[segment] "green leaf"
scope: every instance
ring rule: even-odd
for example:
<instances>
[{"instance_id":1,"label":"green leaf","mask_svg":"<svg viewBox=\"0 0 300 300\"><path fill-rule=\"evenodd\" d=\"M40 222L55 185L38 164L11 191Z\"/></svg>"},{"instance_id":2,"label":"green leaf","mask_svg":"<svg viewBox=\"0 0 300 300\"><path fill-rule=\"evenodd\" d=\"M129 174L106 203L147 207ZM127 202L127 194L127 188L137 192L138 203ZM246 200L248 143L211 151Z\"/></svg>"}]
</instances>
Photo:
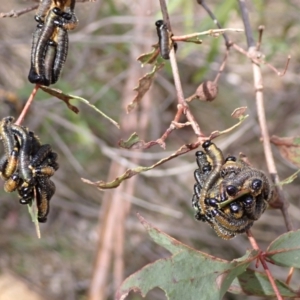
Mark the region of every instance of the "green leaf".
<instances>
[{"instance_id":1,"label":"green leaf","mask_svg":"<svg viewBox=\"0 0 300 300\"><path fill-rule=\"evenodd\" d=\"M162 140L158 139L159 140L146 142L145 141L140 139L137 133L132 133L130 137L125 141L122 138L118 143L119 147L127 149L146 149L151 147L155 145L159 145L163 148L165 149L165 144Z\"/></svg>"},{"instance_id":2,"label":"green leaf","mask_svg":"<svg viewBox=\"0 0 300 300\"><path fill-rule=\"evenodd\" d=\"M273 289L266 274L256 271L247 268L246 272L242 273L243 274L237 276L232 283L228 291L235 294L243 294L267 297L276 297ZM275 279L275 283L282 297L297 297L297 292L292 289L282 281Z\"/></svg>"},{"instance_id":3,"label":"green leaf","mask_svg":"<svg viewBox=\"0 0 300 300\"><path fill-rule=\"evenodd\" d=\"M119 144L119 146L126 149L130 149L131 148L140 141L138 134L135 132L125 141L121 139L118 144Z\"/></svg>"},{"instance_id":4,"label":"green leaf","mask_svg":"<svg viewBox=\"0 0 300 300\"><path fill-rule=\"evenodd\" d=\"M267 250L265 254L269 260L277 265L282 266L300 268L300 230L292 231L284 234L280 236L271 243Z\"/></svg>"},{"instance_id":5,"label":"green leaf","mask_svg":"<svg viewBox=\"0 0 300 300\"><path fill-rule=\"evenodd\" d=\"M217 258L191 248L183 244L157 229L152 226L140 217L141 221L148 231L154 241L171 252L173 255L167 258L158 260L155 262L146 266L130 276L124 281L117 293L116 299L124 299L131 290L138 291L144 296L153 288L158 287L164 291L168 299L176 300L189 299L221 299L229 287L234 278L245 271L250 262L257 258L258 252L253 250L246 253L246 255L239 259L231 262Z\"/></svg>"}]
</instances>

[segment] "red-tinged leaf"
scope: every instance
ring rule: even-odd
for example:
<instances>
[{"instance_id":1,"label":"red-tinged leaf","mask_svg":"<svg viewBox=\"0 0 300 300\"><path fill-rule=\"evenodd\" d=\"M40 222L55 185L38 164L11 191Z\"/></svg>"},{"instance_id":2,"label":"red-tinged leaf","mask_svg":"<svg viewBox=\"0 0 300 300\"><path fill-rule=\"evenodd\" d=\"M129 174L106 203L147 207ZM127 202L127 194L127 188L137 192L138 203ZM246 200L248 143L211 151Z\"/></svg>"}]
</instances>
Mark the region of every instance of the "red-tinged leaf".
<instances>
[{"instance_id":1,"label":"red-tinged leaf","mask_svg":"<svg viewBox=\"0 0 300 300\"><path fill-rule=\"evenodd\" d=\"M267 250L265 254L268 259L277 265L283 266L290 267L300 268L300 230L295 231L291 231L281 235L271 243Z\"/></svg>"},{"instance_id":2,"label":"red-tinged leaf","mask_svg":"<svg viewBox=\"0 0 300 300\"><path fill-rule=\"evenodd\" d=\"M248 268L245 272L237 276L232 283L228 291L235 294L241 294L252 295L260 297L276 297L274 290L266 274L261 272L255 271ZM279 280L275 279L275 283L282 297L289 297L294 298L299 296L296 291L295 291L283 282Z\"/></svg>"},{"instance_id":3,"label":"red-tinged leaf","mask_svg":"<svg viewBox=\"0 0 300 300\"><path fill-rule=\"evenodd\" d=\"M273 135L270 140L273 144L277 146L282 157L294 165L300 168L300 137L280 137Z\"/></svg>"},{"instance_id":4,"label":"red-tinged leaf","mask_svg":"<svg viewBox=\"0 0 300 300\"><path fill-rule=\"evenodd\" d=\"M172 253L170 257L158 260L153 263L146 266L130 276L125 280L117 292L116 299L125 299L130 291L140 292L143 297L153 288L158 287L164 291L168 299L176 300L189 299L200 299L198 295L202 295L201 299L221 299L229 287L234 278L245 271L250 262L256 259L258 255L258 251L253 250L248 252L242 258L229 262L196 250L185 245L157 229L140 217L141 221L154 241Z\"/></svg>"},{"instance_id":5,"label":"red-tinged leaf","mask_svg":"<svg viewBox=\"0 0 300 300\"><path fill-rule=\"evenodd\" d=\"M152 84L155 73L161 69L164 65L164 63L159 63L161 64L156 64L151 72L148 73L141 78L140 77L138 86L133 90L137 91L137 94L130 104L127 107L127 113L128 113L138 105L141 101L143 97L150 88Z\"/></svg>"},{"instance_id":6,"label":"red-tinged leaf","mask_svg":"<svg viewBox=\"0 0 300 300\"><path fill-rule=\"evenodd\" d=\"M188 144L183 146L174 153L172 154L168 157L162 159L156 163L149 167L144 167L140 166L133 169L128 169L121 175L113 180L114 181L108 182L102 181L102 180L94 182L87 179L81 178L82 181L86 183L94 186L101 190L115 188L119 186L123 181L132 177L142 172L144 172L152 169L176 157L186 153L192 150L197 148L199 146L199 142L194 144Z\"/></svg>"}]
</instances>

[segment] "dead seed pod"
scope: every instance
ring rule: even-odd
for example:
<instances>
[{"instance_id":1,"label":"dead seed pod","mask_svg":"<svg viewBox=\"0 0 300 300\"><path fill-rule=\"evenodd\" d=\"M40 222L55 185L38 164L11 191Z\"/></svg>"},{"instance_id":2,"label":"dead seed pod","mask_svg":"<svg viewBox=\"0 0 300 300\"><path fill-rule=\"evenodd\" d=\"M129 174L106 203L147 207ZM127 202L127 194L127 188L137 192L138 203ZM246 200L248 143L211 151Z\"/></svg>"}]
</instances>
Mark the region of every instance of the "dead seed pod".
<instances>
[{"instance_id":1,"label":"dead seed pod","mask_svg":"<svg viewBox=\"0 0 300 300\"><path fill-rule=\"evenodd\" d=\"M195 93L196 94L194 94L186 99L185 98L186 102L190 102L194 100L195 99L197 99L201 101L212 101L217 97L218 93L218 88L217 83L216 83L212 81L205 81L199 85Z\"/></svg>"},{"instance_id":2,"label":"dead seed pod","mask_svg":"<svg viewBox=\"0 0 300 300\"><path fill-rule=\"evenodd\" d=\"M212 101L217 97L218 93L218 87L216 83L212 81L204 81L204 82L200 84L196 91L195 95L197 98L198 99L202 101Z\"/></svg>"}]
</instances>

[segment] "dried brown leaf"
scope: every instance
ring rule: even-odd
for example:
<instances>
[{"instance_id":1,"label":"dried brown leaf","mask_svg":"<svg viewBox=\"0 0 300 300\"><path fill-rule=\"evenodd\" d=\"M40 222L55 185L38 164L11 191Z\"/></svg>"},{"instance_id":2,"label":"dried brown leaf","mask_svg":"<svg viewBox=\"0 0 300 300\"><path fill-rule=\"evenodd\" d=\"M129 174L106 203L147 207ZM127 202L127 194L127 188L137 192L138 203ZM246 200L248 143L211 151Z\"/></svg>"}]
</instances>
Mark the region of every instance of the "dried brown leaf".
<instances>
[{"instance_id":1,"label":"dried brown leaf","mask_svg":"<svg viewBox=\"0 0 300 300\"><path fill-rule=\"evenodd\" d=\"M200 143L196 143L194 144L190 144L184 145L175 152L169 156L165 158L162 159L156 163L151 166L147 167L139 166L133 169L127 169L124 173L113 180L114 181L108 182L102 181L102 180L94 182L87 179L81 178L83 182L94 186L101 190L115 188L119 186L123 181L132 177L138 174L152 169L176 157L186 153L198 147Z\"/></svg>"},{"instance_id":2,"label":"dried brown leaf","mask_svg":"<svg viewBox=\"0 0 300 300\"><path fill-rule=\"evenodd\" d=\"M70 109L76 113L80 110L76 107L70 104L70 100L75 99L73 100L78 100L84 103L89 106L94 110L105 118L118 128L120 128L119 124L100 110L94 105L90 103L87 99L75 95L67 94L65 93L60 90L42 86L39 87L44 90L46 92L60 99L66 103L69 109Z\"/></svg>"},{"instance_id":3,"label":"dried brown leaf","mask_svg":"<svg viewBox=\"0 0 300 300\"><path fill-rule=\"evenodd\" d=\"M236 109L235 109L231 115L231 117L238 119L241 119L239 118L244 117L244 114L247 109L247 107L241 107Z\"/></svg>"},{"instance_id":4,"label":"dried brown leaf","mask_svg":"<svg viewBox=\"0 0 300 300\"><path fill-rule=\"evenodd\" d=\"M139 56L139 57L136 59L142 63L142 66L146 64L155 64L159 57L159 45L157 44L153 45L152 44L153 50L151 52L145 53Z\"/></svg>"},{"instance_id":5,"label":"dried brown leaf","mask_svg":"<svg viewBox=\"0 0 300 300\"><path fill-rule=\"evenodd\" d=\"M300 137L280 137L273 135L270 140L274 145L276 145L279 151L283 158L284 158L291 163L296 166L300 168Z\"/></svg>"},{"instance_id":6,"label":"dried brown leaf","mask_svg":"<svg viewBox=\"0 0 300 300\"><path fill-rule=\"evenodd\" d=\"M40 86L41 89L47 93L58 98L59 99L65 102L69 109L76 113L77 114L79 113L79 109L76 107L72 105L71 106L70 100L74 99L73 98L73 97L64 93L60 90L52 88L51 88L44 86Z\"/></svg>"},{"instance_id":7,"label":"dried brown leaf","mask_svg":"<svg viewBox=\"0 0 300 300\"><path fill-rule=\"evenodd\" d=\"M137 91L137 94L130 104L127 107L127 113L128 113L138 105L141 101L143 97L150 88L152 84L155 73L161 69L164 65L165 64L161 63L155 65L152 71L146 74L141 78L140 77L138 86L133 90Z\"/></svg>"}]
</instances>

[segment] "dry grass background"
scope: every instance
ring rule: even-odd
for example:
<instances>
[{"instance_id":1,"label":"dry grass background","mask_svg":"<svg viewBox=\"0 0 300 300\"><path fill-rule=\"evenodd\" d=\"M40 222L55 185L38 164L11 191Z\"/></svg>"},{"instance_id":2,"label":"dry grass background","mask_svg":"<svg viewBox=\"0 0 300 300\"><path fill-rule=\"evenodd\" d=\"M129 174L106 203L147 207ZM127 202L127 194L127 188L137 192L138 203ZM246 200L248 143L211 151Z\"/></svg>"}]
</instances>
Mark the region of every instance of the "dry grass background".
<instances>
[{"instance_id":1,"label":"dry grass background","mask_svg":"<svg viewBox=\"0 0 300 300\"><path fill-rule=\"evenodd\" d=\"M240 236L230 241L223 241L205 224L194 221L191 203L194 182L193 171L196 166L193 152L177 158L154 170L132 178L115 191L102 192L81 182L81 177L93 180L111 180L133 164L150 165L174 151L184 144L196 140L190 127L178 130L168 137L166 151L156 146L144 152L121 151L117 146L117 141L135 131L145 140L154 140L163 134L176 113L176 97L169 65L157 75L154 85L140 107L134 112L126 114L124 109L134 96L133 88L137 85L137 80L149 69L141 68L134 58L148 50L157 40L154 23L160 17L158 1L107 1L99 0L93 3L78 3L75 8L80 22L77 29L70 33L70 46L68 58L61 79L55 87L86 98L109 115L120 122L122 129L118 130L88 107L78 103L80 113L76 115L61 102L40 91L24 123L39 136L43 143L50 143L59 154L60 169L54 176L57 191L51 202L51 211L47 223L41 225L42 238L38 240L26 207L19 205L16 195L0 192L0 270L4 279L12 275L16 284L7 284L14 290L20 280L41 295L40 299L112 299L116 288L123 278L150 262L169 255L153 243L136 217L137 212L154 225L184 243L202 251L227 259L241 257L250 246L245 236ZM270 133L280 136L298 135L300 126L299 75L300 66L298 1L263 1L248 1L254 30L262 23L266 26L262 48L267 60L280 69L284 66L287 55L292 54L292 60L287 74L281 79L269 69L263 66L266 108ZM229 114L237 107L247 106L250 117L235 131L216 140L217 144L227 154L246 153L253 165L266 170L257 119L250 61L232 50L229 61L219 85L219 95L213 103L192 103L191 107L201 127L207 134L214 130L222 130L234 124ZM17 94L21 101L25 101L34 87L27 81L31 43L31 35L35 27L34 11L17 18L0 19L0 88ZM203 45L180 44L177 55L185 96L190 96L203 79L214 79L224 54L223 40L205 37ZM213 23L195 1L169 1L173 31L178 35L213 28ZM277 236L286 231L280 212L270 208L253 227L253 233L263 250ZM226 10L226 5L218 1L210 1L211 7L227 27L243 28L236 4ZM290 213L295 228L300 228L299 189L300 179L283 188L290 203ZM0 0L0 13L33 5L30 1L6 1ZM274 148L280 177L284 179L296 169L284 161ZM246 43L243 34L231 33L230 37L245 49ZM11 109L3 100L0 104L0 118L12 114ZM288 270L270 267L276 276L284 280ZM161 291L155 289L146 299L166 299ZM241 299L245 297L226 294L225 299ZM296 272L292 285L299 283L300 276ZM140 296L131 294L127 299L140 299ZM5 299L1 288L0 299ZM235 1L226 1L228 6Z\"/></svg>"}]
</instances>

